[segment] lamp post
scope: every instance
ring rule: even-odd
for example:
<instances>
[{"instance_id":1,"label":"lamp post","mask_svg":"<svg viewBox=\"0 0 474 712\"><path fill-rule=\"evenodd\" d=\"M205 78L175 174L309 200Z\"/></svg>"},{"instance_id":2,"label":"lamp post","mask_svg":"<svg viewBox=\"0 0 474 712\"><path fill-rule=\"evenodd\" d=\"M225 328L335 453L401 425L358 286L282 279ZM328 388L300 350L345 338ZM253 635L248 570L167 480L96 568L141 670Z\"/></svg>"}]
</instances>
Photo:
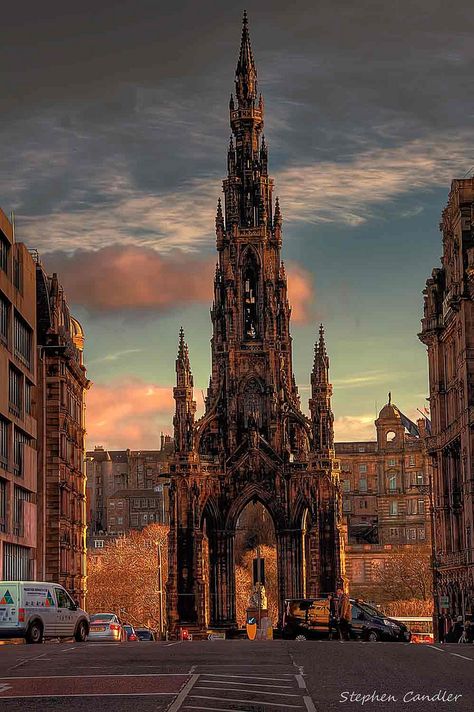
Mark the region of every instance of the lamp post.
<instances>
[{"instance_id":1,"label":"lamp post","mask_svg":"<svg viewBox=\"0 0 474 712\"><path fill-rule=\"evenodd\" d=\"M433 631L435 640L439 642L439 611L438 582L438 565L436 553L435 536L435 523L432 473L430 468L428 475L428 484L416 485L417 490L424 495L428 495L429 499L430 523L431 558L432 585L434 606L433 615Z\"/></svg>"},{"instance_id":2,"label":"lamp post","mask_svg":"<svg viewBox=\"0 0 474 712\"><path fill-rule=\"evenodd\" d=\"M162 555L161 542L157 542L158 569L158 586L160 621L159 625L160 635L160 639L163 639L164 632L163 609L163 591L162 568Z\"/></svg>"}]
</instances>

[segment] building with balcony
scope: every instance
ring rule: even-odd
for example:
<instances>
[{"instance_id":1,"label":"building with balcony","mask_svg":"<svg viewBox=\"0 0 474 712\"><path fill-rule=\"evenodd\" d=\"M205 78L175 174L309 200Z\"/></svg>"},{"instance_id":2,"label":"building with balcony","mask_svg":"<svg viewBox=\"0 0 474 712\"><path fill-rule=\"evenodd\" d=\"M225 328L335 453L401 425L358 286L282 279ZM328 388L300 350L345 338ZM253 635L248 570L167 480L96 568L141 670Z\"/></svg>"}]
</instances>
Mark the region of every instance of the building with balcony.
<instances>
[{"instance_id":1,"label":"building with balcony","mask_svg":"<svg viewBox=\"0 0 474 712\"><path fill-rule=\"evenodd\" d=\"M444 610L452 616L474 614L474 306L474 177L453 180L440 225L443 241L442 267L433 269L424 289L424 314L419 338L427 346L432 424L432 436L427 439L427 449L432 464L435 532L434 553L435 606Z\"/></svg>"},{"instance_id":2,"label":"building with balcony","mask_svg":"<svg viewBox=\"0 0 474 712\"><path fill-rule=\"evenodd\" d=\"M335 445L337 456L340 460L343 495L343 512L347 522L346 571L350 583L351 593L381 602L384 596L378 587L379 572L385 560L401 547L430 544L430 508L428 463L424 443L427 434L425 418L420 418L411 428L413 434L407 433L402 414L390 400L381 410L375 424L377 438L373 441L361 442L340 442Z\"/></svg>"},{"instance_id":3,"label":"building with balcony","mask_svg":"<svg viewBox=\"0 0 474 712\"><path fill-rule=\"evenodd\" d=\"M36 442L37 434L36 411L36 307L35 264L24 244L15 242L13 225L0 208L0 579L27 579L36 577L37 521L37 461Z\"/></svg>"},{"instance_id":4,"label":"building with balcony","mask_svg":"<svg viewBox=\"0 0 474 712\"><path fill-rule=\"evenodd\" d=\"M38 532L37 575L40 580L55 581L67 588L80 604L84 606L86 590L86 477L84 464L85 446L85 392L89 385L83 360L84 335L81 325L71 314L62 288L55 273L49 276L37 258L36 274L38 368L37 372L38 390L37 414L38 422Z\"/></svg>"}]
</instances>

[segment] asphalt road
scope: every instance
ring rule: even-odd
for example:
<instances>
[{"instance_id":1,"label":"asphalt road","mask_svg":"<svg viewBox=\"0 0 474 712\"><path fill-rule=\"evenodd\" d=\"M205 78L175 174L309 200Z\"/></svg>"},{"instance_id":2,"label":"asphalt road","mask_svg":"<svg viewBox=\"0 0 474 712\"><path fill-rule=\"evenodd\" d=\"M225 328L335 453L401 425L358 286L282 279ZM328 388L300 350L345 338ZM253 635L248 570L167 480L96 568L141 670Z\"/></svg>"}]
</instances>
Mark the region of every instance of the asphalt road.
<instances>
[{"instance_id":1,"label":"asphalt road","mask_svg":"<svg viewBox=\"0 0 474 712\"><path fill-rule=\"evenodd\" d=\"M227 712L329 712L333 710L379 710L412 712L445 710L474 711L474 646L460 645L432 646L397 643L254 641L192 642L103 644L95 643L48 643L41 646L11 645L0 647L0 709L4 712L50 712L67 708L72 712L127 712L192 711Z\"/></svg>"}]
</instances>

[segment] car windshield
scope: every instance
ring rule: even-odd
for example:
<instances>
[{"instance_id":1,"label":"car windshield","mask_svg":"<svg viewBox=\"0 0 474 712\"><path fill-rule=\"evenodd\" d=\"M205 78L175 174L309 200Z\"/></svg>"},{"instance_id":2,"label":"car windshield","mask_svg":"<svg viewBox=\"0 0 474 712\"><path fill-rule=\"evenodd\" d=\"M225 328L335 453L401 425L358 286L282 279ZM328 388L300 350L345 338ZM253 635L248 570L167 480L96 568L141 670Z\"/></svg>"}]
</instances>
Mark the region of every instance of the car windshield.
<instances>
[{"instance_id":1,"label":"car windshield","mask_svg":"<svg viewBox=\"0 0 474 712\"><path fill-rule=\"evenodd\" d=\"M116 617L112 614L92 614L94 615L90 616L90 621L111 621Z\"/></svg>"},{"instance_id":2,"label":"car windshield","mask_svg":"<svg viewBox=\"0 0 474 712\"><path fill-rule=\"evenodd\" d=\"M127 633L131 633L133 629L131 628L133 627L127 624L126 624L123 626Z\"/></svg>"},{"instance_id":3,"label":"car windshield","mask_svg":"<svg viewBox=\"0 0 474 712\"><path fill-rule=\"evenodd\" d=\"M358 600L357 604L360 608L370 615L373 616L382 617L385 615L382 611L377 609L366 603L359 601Z\"/></svg>"},{"instance_id":4,"label":"car windshield","mask_svg":"<svg viewBox=\"0 0 474 712\"><path fill-rule=\"evenodd\" d=\"M145 639L152 639L152 634L150 631L146 630L138 630L137 633L138 637Z\"/></svg>"}]
</instances>

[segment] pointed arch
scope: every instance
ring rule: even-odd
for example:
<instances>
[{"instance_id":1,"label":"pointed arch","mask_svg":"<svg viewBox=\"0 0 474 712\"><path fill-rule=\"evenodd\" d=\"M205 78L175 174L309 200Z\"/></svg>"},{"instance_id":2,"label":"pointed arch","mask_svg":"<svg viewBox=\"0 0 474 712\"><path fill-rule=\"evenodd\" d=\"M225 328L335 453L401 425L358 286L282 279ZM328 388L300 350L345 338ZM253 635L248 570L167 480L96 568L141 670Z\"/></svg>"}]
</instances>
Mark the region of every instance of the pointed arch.
<instances>
[{"instance_id":1,"label":"pointed arch","mask_svg":"<svg viewBox=\"0 0 474 712\"><path fill-rule=\"evenodd\" d=\"M228 511L225 522L225 530L230 533L235 532L237 520L241 513L248 503L255 500L260 502L266 509L272 518L273 524L276 532L284 529L287 525L286 517L280 507L276 504L275 499L270 492L262 488L260 484L256 483L249 483L240 493L238 497L233 501Z\"/></svg>"}]
</instances>

